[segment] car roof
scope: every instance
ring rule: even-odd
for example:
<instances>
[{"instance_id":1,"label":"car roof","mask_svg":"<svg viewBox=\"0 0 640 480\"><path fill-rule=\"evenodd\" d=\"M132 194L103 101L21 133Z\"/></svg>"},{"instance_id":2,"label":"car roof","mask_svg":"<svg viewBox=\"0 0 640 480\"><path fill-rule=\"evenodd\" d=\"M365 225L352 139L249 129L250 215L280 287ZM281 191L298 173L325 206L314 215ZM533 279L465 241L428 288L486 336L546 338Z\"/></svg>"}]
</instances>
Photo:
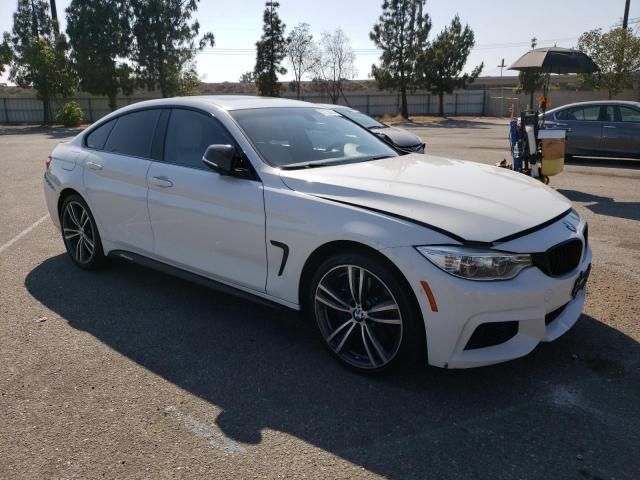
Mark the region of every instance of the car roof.
<instances>
[{"instance_id":1,"label":"car roof","mask_svg":"<svg viewBox=\"0 0 640 480\"><path fill-rule=\"evenodd\" d=\"M148 100L137 102L119 109L108 116L111 117L115 114L120 114L124 112L144 108L178 106L207 108L213 106L228 111L247 109L267 108L304 107L325 108L316 104L307 102L283 98L242 95L220 95L212 96L187 96Z\"/></svg>"},{"instance_id":2,"label":"car roof","mask_svg":"<svg viewBox=\"0 0 640 480\"><path fill-rule=\"evenodd\" d=\"M584 106L607 105L622 105L633 106L637 108L640 107L640 102L629 101L621 100L597 100L595 101L591 101L577 102L560 106L550 110L546 113L551 113L567 108Z\"/></svg>"},{"instance_id":3,"label":"car roof","mask_svg":"<svg viewBox=\"0 0 640 480\"><path fill-rule=\"evenodd\" d=\"M191 100L200 101L211 104L226 110L234 110L258 108L273 108L296 107L313 107L318 105L311 103L297 100L275 97L267 97L243 95L219 95L215 96L200 96L186 97ZM184 97L176 97L171 100L179 100Z\"/></svg>"}]
</instances>

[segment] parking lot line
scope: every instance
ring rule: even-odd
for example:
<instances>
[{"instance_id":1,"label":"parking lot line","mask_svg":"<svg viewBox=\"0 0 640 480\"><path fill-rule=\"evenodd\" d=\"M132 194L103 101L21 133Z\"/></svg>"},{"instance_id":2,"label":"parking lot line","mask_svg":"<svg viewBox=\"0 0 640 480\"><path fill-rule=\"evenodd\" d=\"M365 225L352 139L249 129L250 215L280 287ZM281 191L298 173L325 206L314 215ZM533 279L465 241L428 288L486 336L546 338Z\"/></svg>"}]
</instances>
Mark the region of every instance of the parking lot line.
<instances>
[{"instance_id":1,"label":"parking lot line","mask_svg":"<svg viewBox=\"0 0 640 480\"><path fill-rule=\"evenodd\" d=\"M7 249L27 235L47 219L50 216L47 214L42 217L17 235L7 242L0 246L0 255Z\"/></svg>"}]
</instances>

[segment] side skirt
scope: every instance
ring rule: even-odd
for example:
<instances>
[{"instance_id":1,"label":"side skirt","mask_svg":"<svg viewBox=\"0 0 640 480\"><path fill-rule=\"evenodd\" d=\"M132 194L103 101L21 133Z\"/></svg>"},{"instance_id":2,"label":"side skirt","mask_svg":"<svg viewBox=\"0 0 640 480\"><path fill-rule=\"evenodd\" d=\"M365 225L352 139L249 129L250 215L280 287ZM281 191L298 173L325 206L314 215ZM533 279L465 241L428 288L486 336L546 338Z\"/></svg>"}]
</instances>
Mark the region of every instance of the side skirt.
<instances>
[{"instance_id":1,"label":"side skirt","mask_svg":"<svg viewBox=\"0 0 640 480\"><path fill-rule=\"evenodd\" d=\"M132 252L121 250L113 250L109 252L108 256L130 262L155 270L168 275L180 278L205 287L213 289L221 293L243 299L269 308L298 313L298 310L268 299L259 296L197 274L164 263Z\"/></svg>"}]
</instances>

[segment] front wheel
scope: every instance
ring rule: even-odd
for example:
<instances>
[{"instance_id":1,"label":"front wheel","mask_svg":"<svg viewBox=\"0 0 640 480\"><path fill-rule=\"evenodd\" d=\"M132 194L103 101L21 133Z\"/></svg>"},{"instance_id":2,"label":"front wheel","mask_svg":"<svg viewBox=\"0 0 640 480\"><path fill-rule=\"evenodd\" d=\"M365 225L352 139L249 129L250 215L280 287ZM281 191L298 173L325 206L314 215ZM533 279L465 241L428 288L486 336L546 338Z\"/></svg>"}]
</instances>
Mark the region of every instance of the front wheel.
<instances>
[{"instance_id":1,"label":"front wheel","mask_svg":"<svg viewBox=\"0 0 640 480\"><path fill-rule=\"evenodd\" d=\"M422 350L424 343L424 330L421 325L422 320L415 299L397 272L375 257L354 252L333 256L320 265L311 282L310 297L307 303L316 321L320 333L328 349L342 364L361 373L381 373L416 357Z\"/></svg>"},{"instance_id":2,"label":"front wheel","mask_svg":"<svg viewBox=\"0 0 640 480\"><path fill-rule=\"evenodd\" d=\"M62 236L67 252L76 265L84 269L93 269L97 267L102 263L104 256L100 236L94 219L86 202L78 195L71 195L65 199L60 212Z\"/></svg>"}]
</instances>

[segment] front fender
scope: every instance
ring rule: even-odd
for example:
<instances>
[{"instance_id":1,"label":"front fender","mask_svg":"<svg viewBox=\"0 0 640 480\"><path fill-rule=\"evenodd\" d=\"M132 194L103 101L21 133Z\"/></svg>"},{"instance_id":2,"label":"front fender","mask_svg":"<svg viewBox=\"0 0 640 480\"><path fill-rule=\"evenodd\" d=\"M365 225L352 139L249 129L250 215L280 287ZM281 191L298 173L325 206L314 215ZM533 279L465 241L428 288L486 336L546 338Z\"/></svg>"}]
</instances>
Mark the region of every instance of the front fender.
<instances>
[{"instance_id":1,"label":"front fender","mask_svg":"<svg viewBox=\"0 0 640 480\"><path fill-rule=\"evenodd\" d=\"M315 250L326 244L337 241L345 241L358 243L379 251L392 247L440 243L452 243L451 238L429 229L398 218L321 198L288 189L265 187L266 239L268 270L266 290L269 294L295 304L299 304L299 287L302 271L307 260ZM287 247L287 258L283 268L285 249L283 245Z\"/></svg>"}]
</instances>

